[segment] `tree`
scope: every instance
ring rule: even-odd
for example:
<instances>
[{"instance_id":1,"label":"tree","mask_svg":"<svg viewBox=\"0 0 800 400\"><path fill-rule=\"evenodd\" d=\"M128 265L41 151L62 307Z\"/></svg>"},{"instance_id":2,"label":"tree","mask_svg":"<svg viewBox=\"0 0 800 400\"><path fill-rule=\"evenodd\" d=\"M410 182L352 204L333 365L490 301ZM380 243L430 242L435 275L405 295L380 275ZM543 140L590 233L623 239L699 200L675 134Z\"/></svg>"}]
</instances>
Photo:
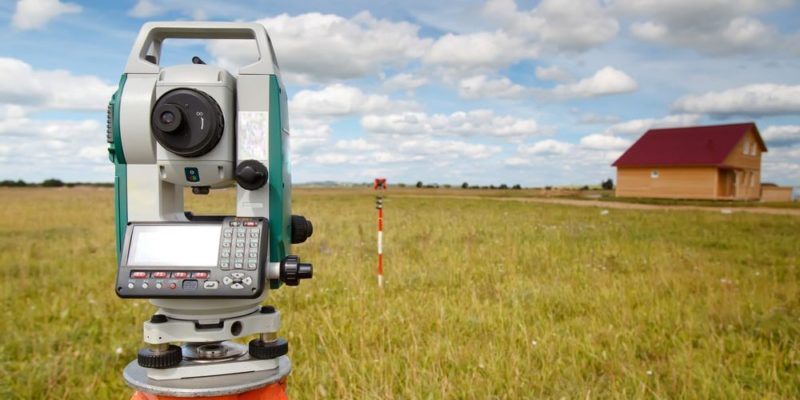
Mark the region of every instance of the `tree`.
<instances>
[{"instance_id":1,"label":"tree","mask_svg":"<svg viewBox=\"0 0 800 400\"><path fill-rule=\"evenodd\" d=\"M612 179L610 177L608 180L602 181L601 186L603 189L607 190L611 190L614 188L614 184Z\"/></svg>"},{"instance_id":2,"label":"tree","mask_svg":"<svg viewBox=\"0 0 800 400\"><path fill-rule=\"evenodd\" d=\"M521 190L521 186L520 184L516 184L514 185L513 185L512 189L517 190Z\"/></svg>"},{"instance_id":3,"label":"tree","mask_svg":"<svg viewBox=\"0 0 800 400\"><path fill-rule=\"evenodd\" d=\"M499 189L508 189L508 186L505 184L501 184L499 187Z\"/></svg>"},{"instance_id":4,"label":"tree","mask_svg":"<svg viewBox=\"0 0 800 400\"><path fill-rule=\"evenodd\" d=\"M467 182L463 182L461 186L462 189L466 189L469 188L469 184Z\"/></svg>"},{"instance_id":5,"label":"tree","mask_svg":"<svg viewBox=\"0 0 800 400\"><path fill-rule=\"evenodd\" d=\"M424 182L418 181L416 184L416 188L422 188L424 186L423 183Z\"/></svg>"},{"instance_id":6,"label":"tree","mask_svg":"<svg viewBox=\"0 0 800 400\"><path fill-rule=\"evenodd\" d=\"M62 187L64 186L64 182L58 179L52 178L43 181L42 184L43 187Z\"/></svg>"}]
</instances>

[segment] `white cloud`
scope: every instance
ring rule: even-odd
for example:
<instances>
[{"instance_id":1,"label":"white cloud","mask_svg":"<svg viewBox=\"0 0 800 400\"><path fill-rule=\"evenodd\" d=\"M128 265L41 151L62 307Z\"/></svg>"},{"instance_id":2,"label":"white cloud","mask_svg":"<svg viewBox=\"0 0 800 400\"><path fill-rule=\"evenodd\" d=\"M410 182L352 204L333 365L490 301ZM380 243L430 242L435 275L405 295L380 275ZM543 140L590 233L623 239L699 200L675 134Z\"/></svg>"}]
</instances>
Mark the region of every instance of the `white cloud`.
<instances>
[{"instance_id":1,"label":"white cloud","mask_svg":"<svg viewBox=\"0 0 800 400\"><path fill-rule=\"evenodd\" d=\"M0 58L0 104L12 104L20 106L37 107L65 110L102 110L106 109L108 102L116 87L107 84L97 77L89 75L75 75L68 71L62 70L35 70L29 64L14 58Z\"/></svg>"},{"instance_id":2,"label":"white cloud","mask_svg":"<svg viewBox=\"0 0 800 400\"><path fill-rule=\"evenodd\" d=\"M532 155L536 156L545 155L564 155L568 154L574 150L575 145L571 143L559 141L551 139L547 139L535 143L531 145L520 145L517 152L522 155Z\"/></svg>"},{"instance_id":3,"label":"white cloud","mask_svg":"<svg viewBox=\"0 0 800 400\"><path fill-rule=\"evenodd\" d=\"M591 134L580 139L580 146L587 149L606 150L623 150L627 148L631 145L631 141L619 137L600 134Z\"/></svg>"},{"instance_id":4,"label":"white cloud","mask_svg":"<svg viewBox=\"0 0 800 400\"><path fill-rule=\"evenodd\" d=\"M431 40L418 37L419 26L406 22L397 22L375 18L368 12L362 12L349 19L333 14L308 13L295 16L284 14L259 20L266 28L270 36L282 69L290 80L302 82L311 82L358 78L380 73L385 66L401 66L422 56L430 45ZM245 65L255 60L255 45L250 41L226 41L210 41L208 50L221 63L229 67Z\"/></svg>"},{"instance_id":5,"label":"white cloud","mask_svg":"<svg viewBox=\"0 0 800 400\"><path fill-rule=\"evenodd\" d=\"M696 125L700 120L702 116L697 114L675 114L660 118L650 118L629 120L613 124L603 132L606 135L641 135L651 129L657 128L682 127Z\"/></svg>"},{"instance_id":6,"label":"white cloud","mask_svg":"<svg viewBox=\"0 0 800 400\"><path fill-rule=\"evenodd\" d=\"M429 81L423 76L406 73L399 73L384 80L382 85L385 90L392 91L400 90L407 91L411 91L427 83Z\"/></svg>"},{"instance_id":7,"label":"white cloud","mask_svg":"<svg viewBox=\"0 0 800 400\"><path fill-rule=\"evenodd\" d=\"M638 87L637 82L624 72L609 66L606 66L596 72L591 76L574 83L557 85L552 91L552 94L559 98L581 98L594 97L604 95L624 93L635 91Z\"/></svg>"},{"instance_id":8,"label":"white cloud","mask_svg":"<svg viewBox=\"0 0 800 400\"><path fill-rule=\"evenodd\" d=\"M395 101L384 95L365 94L361 89L351 86L340 84L333 84L318 90L303 90L294 95L289 103L292 140L292 152L297 155L307 153L317 149L326 144L332 132L330 124L339 119L369 113L377 114L414 109L418 106L411 101Z\"/></svg>"},{"instance_id":9,"label":"white cloud","mask_svg":"<svg viewBox=\"0 0 800 400\"><path fill-rule=\"evenodd\" d=\"M523 97L530 93L529 89L520 85L512 83L508 78L491 79L485 75L479 75L461 80L458 84L458 92L461 97L466 99L489 98L518 98Z\"/></svg>"},{"instance_id":10,"label":"white cloud","mask_svg":"<svg viewBox=\"0 0 800 400\"><path fill-rule=\"evenodd\" d=\"M128 14L133 17L138 18L148 18L156 16L161 14L167 11L163 4L159 5L151 0L139 0L129 12Z\"/></svg>"},{"instance_id":11,"label":"white cloud","mask_svg":"<svg viewBox=\"0 0 800 400\"><path fill-rule=\"evenodd\" d=\"M16 5L16 9L12 19L12 26L21 30L39 29L43 28L52 20L62 15L79 13L83 9L75 3L64 3L58 0L19 0Z\"/></svg>"},{"instance_id":12,"label":"white cloud","mask_svg":"<svg viewBox=\"0 0 800 400\"><path fill-rule=\"evenodd\" d=\"M769 126L761 131L762 136L768 146L775 146L779 147L792 145L800 143L800 125L772 125L774 126Z\"/></svg>"},{"instance_id":13,"label":"white cloud","mask_svg":"<svg viewBox=\"0 0 800 400\"><path fill-rule=\"evenodd\" d=\"M478 75L460 80L458 84L458 92L461 97L469 99L486 98L520 98L533 96L549 100L555 99L560 100L566 100L576 98L586 98L623 93L634 91L638 88L637 82L624 72L608 66L597 71L591 76L574 83L560 84L552 89L546 89L522 86L514 83L506 77L492 79L485 75Z\"/></svg>"},{"instance_id":14,"label":"white cloud","mask_svg":"<svg viewBox=\"0 0 800 400\"><path fill-rule=\"evenodd\" d=\"M521 37L510 35L501 30L493 32L481 32L465 34L455 34L449 33L437 39L423 59L425 63L444 67L456 73L464 73L478 71L491 71L508 66L522 59L535 58L539 52L537 47L529 43Z\"/></svg>"},{"instance_id":15,"label":"white cloud","mask_svg":"<svg viewBox=\"0 0 800 400\"><path fill-rule=\"evenodd\" d=\"M415 135L454 135L463 136L474 135L508 137L518 137L542 134L543 132L534 119L521 119L510 116L497 116L490 110L481 109L464 112L460 111L448 115L444 114L435 114L431 115L420 112L410 112L386 115L366 115L361 120L362 127L368 132L380 134Z\"/></svg>"},{"instance_id":16,"label":"white cloud","mask_svg":"<svg viewBox=\"0 0 800 400\"><path fill-rule=\"evenodd\" d=\"M338 141L332 150L319 154L313 158L315 162L328 165L334 164L373 165L414 162L419 163L444 165L460 159L480 160L488 158L501 152L501 146L465 142L457 140L439 140L424 136L373 139L359 139Z\"/></svg>"},{"instance_id":17,"label":"white cloud","mask_svg":"<svg viewBox=\"0 0 800 400\"><path fill-rule=\"evenodd\" d=\"M774 47L780 39L776 30L754 16L792 4L790 0L678 0L670 1L648 0L616 0L612 7L620 14L635 19L630 28L632 35L642 40L673 46L690 48L710 54L727 54Z\"/></svg>"},{"instance_id":18,"label":"white cloud","mask_svg":"<svg viewBox=\"0 0 800 400\"><path fill-rule=\"evenodd\" d=\"M609 40L615 36L619 28L618 23L606 7L596 0L543 0L533 9L529 11L519 11L514 0L489 0L484 7L484 15L500 24L511 33L526 37L546 48L571 51L583 51L601 44Z\"/></svg>"},{"instance_id":19,"label":"white cloud","mask_svg":"<svg viewBox=\"0 0 800 400\"><path fill-rule=\"evenodd\" d=\"M547 67L537 66L535 70L535 76L540 80L562 82L567 82L573 80L573 76L569 72L565 71L557 66L553 66Z\"/></svg>"},{"instance_id":20,"label":"white cloud","mask_svg":"<svg viewBox=\"0 0 800 400\"><path fill-rule=\"evenodd\" d=\"M690 95L680 98L672 104L672 109L679 112L702 113L720 117L724 117L737 115L753 117L794 114L800 112L800 85L795 86L764 83L766 84L755 84L714 92L697 95Z\"/></svg>"},{"instance_id":21,"label":"white cloud","mask_svg":"<svg viewBox=\"0 0 800 400\"><path fill-rule=\"evenodd\" d=\"M392 101L388 96L382 95L366 94L358 88L341 84L332 84L320 90L302 90L293 96L289 105L291 112L306 116L313 116L320 117L325 116L338 117L360 113L376 113L401 109L415 108L415 103L404 101Z\"/></svg>"}]
</instances>

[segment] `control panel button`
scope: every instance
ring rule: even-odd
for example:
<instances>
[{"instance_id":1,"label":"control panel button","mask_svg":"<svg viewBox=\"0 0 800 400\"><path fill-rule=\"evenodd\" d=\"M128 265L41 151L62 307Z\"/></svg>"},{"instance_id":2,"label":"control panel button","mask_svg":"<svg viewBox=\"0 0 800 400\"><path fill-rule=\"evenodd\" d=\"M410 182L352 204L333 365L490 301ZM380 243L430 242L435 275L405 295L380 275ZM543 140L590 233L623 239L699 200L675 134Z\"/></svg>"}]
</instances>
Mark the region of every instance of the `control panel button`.
<instances>
[{"instance_id":1,"label":"control panel button","mask_svg":"<svg viewBox=\"0 0 800 400\"><path fill-rule=\"evenodd\" d=\"M177 288L177 284L173 282L174 283L170 283L169 286L170 289L175 289Z\"/></svg>"},{"instance_id":2,"label":"control panel button","mask_svg":"<svg viewBox=\"0 0 800 400\"><path fill-rule=\"evenodd\" d=\"M156 286L157 289L161 289L163 285L161 284L163 283L158 282L157 281Z\"/></svg>"},{"instance_id":3,"label":"control panel button","mask_svg":"<svg viewBox=\"0 0 800 400\"><path fill-rule=\"evenodd\" d=\"M233 289L244 289L244 286L240 283L233 283L230 287Z\"/></svg>"},{"instance_id":4,"label":"control panel button","mask_svg":"<svg viewBox=\"0 0 800 400\"><path fill-rule=\"evenodd\" d=\"M221 261L220 264L220 268L223 270L229 270L230 268L230 262L228 261Z\"/></svg>"},{"instance_id":5,"label":"control panel button","mask_svg":"<svg viewBox=\"0 0 800 400\"><path fill-rule=\"evenodd\" d=\"M143 282L145 283L142 283L141 287L144 289L146 289L150 286L149 285L147 282Z\"/></svg>"},{"instance_id":6,"label":"control panel button","mask_svg":"<svg viewBox=\"0 0 800 400\"><path fill-rule=\"evenodd\" d=\"M257 269L257 263L255 262L248 262L247 265L247 270L249 270L253 271Z\"/></svg>"},{"instance_id":7,"label":"control panel button","mask_svg":"<svg viewBox=\"0 0 800 400\"><path fill-rule=\"evenodd\" d=\"M173 275L173 277L179 279L183 279L188 277L188 273L186 272L174 272Z\"/></svg>"},{"instance_id":8,"label":"control panel button","mask_svg":"<svg viewBox=\"0 0 800 400\"><path fill-rule=\"evenodd\" d=\"M134 283L130 282L129 282L127 286L129 289L133 289L135 287Z\"/></svg>"},{"instance_id":9,"label":"control panel button","mask_svg":"<svg viewBox=\"0 0 800 400\"><path fill-rule=\"evenodd\" d=\"M163 271L156 271L158 272L153 272L151 276L154 278L162 279L167 277L168 275L168 273Z\"/></svg>"},{"instance_id":10,"label":"control panel button","mask_svg":"<svg viewBox=\"0 0 800 400\"><path fill-rule=\"evenodd\" d=\"M235 279L242 279L245 275L244 273L236 272L232 273L231 272L231 276Z\"/></svg>"},{"instance_id":11,"label":"control panel button","mask_svg":"<svg viewBox=\"0 0 800 400\"><path fill-rule=\"evenodd\" d=\"M251 230L249 235L251 239L252 238L258 238L259 234L258 230L254 230L256 229L252 230Z\"/></svg>"},{"instance_id":12,"label":"control panel button","mask_svg":"<svg viewBox=\"0 0 800 400\"><path fill-rule=\"evenodd\" d=\"M255 248L258 247L258 242L253 241L249 243L249 247L251 248Z\"/></svg>"},{"instance_id":13,"label":"control panel button","mask_svg":"<svg viewBox=\"0 0 800 400\"><path fill-rule=\"evenodd\" d=\"M187 290L193 290L197 289L198 285L198 281L196 280L184 280L182 283L182 289Z\"/></svg>"},{"instance_id":14,"label":"control panel button","mask_svg":"<svg viewBox=\"0 0 800 400\"><path fill-rule=\"evenodd\" d=\"M236 258L243 258L244 256L244 252L242 251L237 251L235 254Z\"/></svg>"},{"instance_id":15,"label":"control panel button","mask_svg":"<svg viewBox=\"0 0 800 400\"><path fill-rule=\"evenodd\" d=\"M223 248L230 248L231 246L231 242L229 241L224 241L223 244Z\"/></svg>"},{"instance_id":16,"label":"control panel button","mask_svg":"<svg viewBox=\"0 0 800 400\"><path fill-rule=\"evenodd\" d=\"M208 278L208 273L206 272L194 272L192 275L193 278L201 279L205 279Z\"/></svg>"},{"instance_id":17,"label":"control panel button","mask_svg":"<svg viewBox=\"0 0 800 400\"><path fill-rule=\"evenodd\" d=\"M243 281L241 282L248 286L250 286L251 285L253 281L251 277L249 275L242 280Z\"/></svg>"},{"instance_id":18,"label":"control panel button","mask_svg":"<svg viewBox=\"0 0 800 400\"><path fill-rule=\"evenodd\" d=\"M243 230L237 230L237 238L245 238L245 231Z\"/></svg>"},{"instance_id":19,"label":"control panel button","mask_svg":"<svg viewBox=\"0 0 800 400\"><path fill-rule=\"evenodd\" d=\"M141 271L135 271L131 273L131 278L138 279L147 278L147 272Z\"/></svg>"},{"instance_id":20,"label":"control panel button","mask_svg":"<svg viewBox=\"0 0 800 400\"><path fill-rule=\"evenodd\" d=\"M232 221L228 224L232 227L236 227L240 226L240 222L238 221Z\"/></svg>"},{"instance_id":21,"label":"control panel button","mask_svg":"<svg viewBox=\"0 0 800 400\"><path fill-rule=\"evenodd\" d=\"M230 276L227 276L223 277L223 284L227 285L226 286L231 284L233 281Z\"/></svg>"},{"instance_id":22,"label":"control panel button","mask_svg":"<svg viewBox=\"0 0 800 400\"><path fill-rule=\"evenodd\" d=\"M231 253L230 250L226 249L222 251L222 257L226 257L225 258L229 257Z\"/></svg>"},{"instance_id":23,"label":"control panel button","mask_svg":"<svg viewBox=\"0 0 800 400\"><path fill-rule=\"evenodd\" d=\"M234 263L234 269L239 269L239 270L243 269L243 263L241 262L238 262Z\"/></svg>"},{"instance_id":24,"label":"control panel button","mask_svg":"<svg viewBox=\"0 0 800 400\"><path fill-rule=\"evenodd\" d=\"M204 290L205 289L209 289L213 290L218 289L219 285L218 281L214 280L209 280L211 281L205 281L203 285Z\"/></svg>"},{"instance_id":25,"label":"control panel button","mask_svg":"<svg viewBox=\"0 0 800 400\"><path fill-rule=\"evenodd\" d=\"M244 248L245 243L243 242L237 242L236 245L237 248Z\"/></svg>"},{"instance_id":26,"label":"control panel button","mask_svg":"<svg viewBox=\"0 0 800 400\"><path fill-rule=\"evenodd\" d=\"M257 226L257 222L255 221L244 221L243 224L246 227L255 227Z\"/></svg>"}]
</instances>

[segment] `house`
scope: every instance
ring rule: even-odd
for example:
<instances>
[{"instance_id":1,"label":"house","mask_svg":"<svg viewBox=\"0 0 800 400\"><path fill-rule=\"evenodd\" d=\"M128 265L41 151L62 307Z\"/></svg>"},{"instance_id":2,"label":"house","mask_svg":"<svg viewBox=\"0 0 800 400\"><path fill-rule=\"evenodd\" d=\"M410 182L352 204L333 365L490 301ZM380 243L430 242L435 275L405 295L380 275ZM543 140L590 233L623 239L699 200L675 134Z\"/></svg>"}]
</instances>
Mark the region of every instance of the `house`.
<instances>
[{"instance_id":1,"label":"house","mask_svg":"<svg viewBox=\"0 0 800 400\"><path fill-rule=\"evenodd\" d=\"M617 167L617 184L616 195L620 197L677 198L684 199L730 199L755 200L761 197L761 156L767 149L755 123L742 123L738 124L658 129L650 129L611 165Z\"/></svg>"}]
</instances>

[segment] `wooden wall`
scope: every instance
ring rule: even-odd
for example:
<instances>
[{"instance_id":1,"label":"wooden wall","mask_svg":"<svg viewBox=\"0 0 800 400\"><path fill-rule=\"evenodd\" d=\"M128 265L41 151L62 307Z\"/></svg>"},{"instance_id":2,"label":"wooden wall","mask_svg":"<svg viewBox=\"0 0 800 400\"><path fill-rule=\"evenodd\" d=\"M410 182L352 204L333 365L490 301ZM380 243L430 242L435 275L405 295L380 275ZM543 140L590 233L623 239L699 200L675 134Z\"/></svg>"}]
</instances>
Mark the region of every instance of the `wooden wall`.
<instances>
[{"instance_id":1,"label":"wooden wall","mask_svg":"<svg viewBox=\"0 0 800 400\"><path fill-rule=\"evenodd\" d=\"M788 187L764 186L762 189L761 201L766 202L788 202L792 201L792 197L793 187Z\"/></svg>"},{"instance_id":2,"label":"wooden wall","mask_svg":"<svg viewBox=\"0 0 800 400\"><path fill-rule=\"evenodd\" d=\"M717 181L718 173L716 167L659 167L653 168L627 167L620 167L617 171L617 184L616 195L620 197L680 198L691 199L717 199ZM651 176L653 170L658 170L658 175L657 179Z\"/></svg>"},{"instance_id":3,"label":"wooden wall","mask_svg":"<svg viewBox=\"0 0 800 400\"><path fill-rule=\"evenodd\" d=\"M728 156L723 163L726 167L735 168L737 189L737 199L759 199L761 196L761 182L760 177L762 150L757 144L755 132L751 130L742 139ZM746 155L744 150L746 144L748 150ZM755 145L755 153L753 148Z\"/></svg>"}]
</instances>

